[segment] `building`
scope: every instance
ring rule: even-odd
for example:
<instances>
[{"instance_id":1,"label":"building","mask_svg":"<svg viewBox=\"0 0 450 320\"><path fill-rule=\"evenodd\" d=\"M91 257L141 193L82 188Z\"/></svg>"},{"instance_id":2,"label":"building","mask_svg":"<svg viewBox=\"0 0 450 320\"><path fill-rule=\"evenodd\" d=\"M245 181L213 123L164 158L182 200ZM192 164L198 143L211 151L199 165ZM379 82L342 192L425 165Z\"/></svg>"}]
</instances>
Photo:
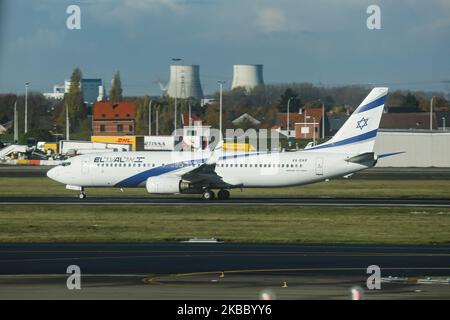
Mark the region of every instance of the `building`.
<instances>
[{"instance_id":1,"label":"building","mask_svg":"<svg viewBox=\"0 0 450 320\"><path fill-rule=\"evenodd\" d=\"M415 130L385 130L379 130L375 143L374 152L377 154L396 152L401 152L403 153L390 157L380 158L377 163L377 167L441 167L450 168L450 148L447 147L450 145L450 132Z\"/></svg>"},{"instance_id":2,"label":"building","mask_svg":"<svg viewBox=\"0 0 450 320\"><path fill-rule=\"evenodd\" d=\"M48 99L61 100L64 98L64 94L66 93L64 85L54 85L53 90L53 92L49 93L43 93L43 96Z\"/></svg>"},{"instance_id":3,"label":"building","mask_svg":"<svg viewBox=\"0 0 450 320\"><path fill-rule=\"evenodd\" d=\"M135 132L135 126L136 110L134 102L95 102L93 110L92 130L94 136L114 136L133 135Z\"/></svg>"},{"instance_id":4,"label":"building","mask_svg":"<svg viewBox=\"0 0 450 320\"><path fill-rule=\"evenodd\" d=\"M205 150L210 142L209 140L211 137L211 126L204 120L195 115L191 114L191 116L189 119L189 113L182 113L183 129L183 135L181 140L181 144L177 143L177 150Z\"/></svg>"},{"instance_id":5,"label":"building","mask_svg":"<svg viewBox=\"0 0 450 320\"><path fill-rule=\"evenodd\" d=\"M446 112L436 112L436 118L438 125L438 129L445 131L448 130L448 129L450 125L450 112L448 111Z\"/></svg>"},{"instance_id":6,"label":"building","mask_svg":"<svg viewBox=\"0 0 450 320\"><path fill-rule=\"evenodd\" d=\"M183 99L193 98L199 100L203 98L203 93L200 80L200 70L198 65L170 65L170 79L167 88L167 92L168 96L173 98L175 97Z\"/></svg>"},{"instance_id":7,"label":"building","mask_svg":"<svg viewBox=\"0 0 450 320\"><path fill-rule=\"evenodd\" d=\"M191 114L190 120L189 118L189 114L188 112L184 112L182 115L182 123L184 127L189 126L194 126L192 125L199 126L209 126L207 122L199 117L193 114Z\"/></svg>"},{"instance_id":8,"label":"building","mask_svg":"<svg viewBox=\"0 0 450 320\"><path fill-rule=\"evenodd\" d=\"M420 113L386 113L382 115L380 126L381 129L406 129L410 130L421 129L430 130L430 114L425 112ZM432 119L432 129L437 129L436 115L433 112Z\"/></svg>"},{"instance_id":9,"label":"building","mask_svg":"<svg viewBox=\"0 0 450 320\"><path fill-rule=\"evenodd\" d=\"M83 92L84 103L91 105L98 101L103 101L105 97L104 91L104 87L101 79L81 79L81 88ZM70 80L65 80L64 85L54 85L53 92L49 93L42 94L48 99L62 100L65 94L69 92L71 84Z\"/></svg>"},{"instance_id":10,"label":"building","mask_svg":"<svg viewBox=\"0 0 450 320\"><path fill-rule=\"evenodd\" d=\"M233 77L231 89L240 88L238 87L244 88L248 91L260 85L264 85L263 74L263 65L259 64L242 64L238 65L233 65Z\"/></svg>"},{"instance_id":11,"label":"building","mask_svg":"<svg viewBox=\"0 0 450 320\"><path fill-rule=\"evenodd\" d=\"M103 95L103 84L102 79L82 79L81 82L82 89L83 93L84 101L87 104L91 104L91 105L98 101L99 97L99 96ZM68 93L70 89L70 86L71 82L67 80L65 82L65 92Z\"/></svg>"},{"instance_id":12,"label":"building","mask_svg":"<svg viewBox=\"0 0 450 320\"><path fill-rule=\"evenodd\" d=\"M327 116L329 125L328 136L334 136L337 132L343 125L348 119L350 116L349 114L341 113L335 113L331 112L327 114Z\"/></svg>"},{"instance_id":13,"label":"building","mask_svg":"<svg viewBox=\"0 0 450 320\"><path fill-rule=\"evenodd\" d=\"M243 125L245 126L249 126L258 127L260 124L261 126L261 121L258 120L252 116L247 113L244 113L232 121L232 124L237 127L239 127Z\"/></svg>"},{"instance_id":14,"label":"building","mask_svg":"<svg viewBox=\"0 0 450 320\"><path fill-rule=\"evenodd\" d=\"M12 127L12 121L10 121L4 124L0 124L0 134L4 134L8 132L7 131Z\"/></svg>"},{"instance_id":15,"label":"building","mask_svg":"<svg viewBox=\"0 0 450 320\"><path fill-rule=\"evenodd\" d=\"M278 125L277 130L282 134L290 137L294 137L298 139L305 139L322 138L322 114L323 110L320 108L313 108L311 109L307 109L301 110L301 113L289 113L289 134L287 131L287 113L278 113ZM328 126L326 117L325 119L325 133Z\"/></svg>"}]
</instances>

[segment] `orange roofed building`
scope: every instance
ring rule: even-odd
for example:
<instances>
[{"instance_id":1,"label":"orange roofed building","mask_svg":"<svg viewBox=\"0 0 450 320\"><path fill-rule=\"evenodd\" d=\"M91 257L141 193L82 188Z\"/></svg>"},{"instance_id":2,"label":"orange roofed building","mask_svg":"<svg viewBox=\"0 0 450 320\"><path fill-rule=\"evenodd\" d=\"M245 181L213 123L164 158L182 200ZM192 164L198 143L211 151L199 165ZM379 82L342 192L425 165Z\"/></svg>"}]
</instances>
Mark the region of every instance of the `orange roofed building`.
<instances>
[{"instance_id":1,"label":"orange roofed building","mask_svg":"<svg viewBox=\"0 0 450 320\"><path fill-rule=\"evenodd\" d=\"M93 112L92 130L94 136L113 136L134 135L135 131L136 108L134 102L95 102Z\"/></svg>"},{"instance_id":2,"label":"orange roofed building","mask_svg":"<svg viewBox=\"0 0 450 320\"><path fill-rule=\"evenodd\" d=\"M317 108L305 109L302 113L289 113L289 130L292 134L289 136L299 139L307 139L320 138L322 135L322 128L323 124L322 119L322 109ZM280 130L285 131L287 130L287 113L278 113L278 126ZM327 129L327 120L325 117L325 133Z\"/></svg>"}]
</instances>

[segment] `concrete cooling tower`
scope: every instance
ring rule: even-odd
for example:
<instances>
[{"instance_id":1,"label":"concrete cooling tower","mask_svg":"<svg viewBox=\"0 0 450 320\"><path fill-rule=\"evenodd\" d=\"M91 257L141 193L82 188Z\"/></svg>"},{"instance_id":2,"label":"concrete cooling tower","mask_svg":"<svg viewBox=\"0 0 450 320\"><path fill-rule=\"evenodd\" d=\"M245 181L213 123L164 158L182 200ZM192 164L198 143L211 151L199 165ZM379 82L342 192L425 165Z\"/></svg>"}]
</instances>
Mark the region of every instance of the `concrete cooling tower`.
<instances>
[{"instance_id":1,"label":"concrete cooling tower","mask_svg":"<svg viewBox=\"0 0 450 320\"><path fill-rule=\"evenodd\" d=\"M174 98L175 96L178 98L185 99L189 98L202 99L203 97L203 93L200 81L199 70L199 65L170 65L170 78L167 92L168 96Z\"/></svg>"},{"instance_id":2,"label":"concrete cooling tower","mask_svg":"<svg viewBox=\"0 0 450 320\"><path fill-rule=\"evenodd\" d=\"M263 76L263 65L258 64L254 65L233 65L233 73L232 90L239 87L243 87L247 90L250 90L259 85L264 85Z\"/></svg>"}]
</instances>

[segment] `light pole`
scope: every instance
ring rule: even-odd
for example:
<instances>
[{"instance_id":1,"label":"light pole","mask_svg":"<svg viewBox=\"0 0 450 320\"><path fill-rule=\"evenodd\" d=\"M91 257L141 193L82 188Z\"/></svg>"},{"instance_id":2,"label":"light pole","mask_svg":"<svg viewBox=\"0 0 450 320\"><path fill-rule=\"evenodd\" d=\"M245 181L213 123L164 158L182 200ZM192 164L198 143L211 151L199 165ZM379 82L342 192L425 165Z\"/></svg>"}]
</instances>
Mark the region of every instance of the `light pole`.
<instances>
[{"instance_id":1,"label":"light pole","mask_svg":"<svg viewBox=\"0 0 450 320\"><path fill-rule=\"evenodd\" d=\"M149 122L149 131L148 133L150 137L151 135L151 125L152 121L151 116L152 104L153 100L151 99L149 102L149 120L148 118Z\"/></svg>"},{"instance_id":2,"label":"light pole","mask_svg":"<svg viewBox=\"0 0 450 320\"><path fill-rule=\"evenodd\" d=\"M316 127L316 120L314 116L313 119L313 146L317 145L316 144L316 138L315 134L316 130L315 131Z\"/></svg>"},{"instance_id":3,"label":"light pole","mask_svg":"<svg viewBox=\"0 0 450 320\"><path fill-rule=\"evenodd\" d=\"M223 98L223 84L227 81L218 81L218 83L220 88L220 92L219 109L219 131L222 136L222 116Z\"/></svg>"},{"instance_id":4,"label":"light pole","mask_svg":"<svg viewBox=\"0 0 450 320\"><path fill-rule=\"evenodd\" d=\"M69 114L69 110L67 102L66 104L66 111L65 109L66 113L66 140L70 140L70 129Z\"/></svg>"},{"instance_id":5,"label":"light pole","mask_svg":"<svg viewBox=\"0 0 450 320\"><path fill-rule=\"evenodd\" d=\"M155 122L156 126L156 136L160 135L159 134L158 132L159 130L159 111L157 107L156 112L156 124Z\"/></svg>"},{"instance_id":6,"label":"light pole","mask_svg":"<svg viewBox=\"0 0 450 320\"><path fill-rule=\"evenodd\" d=\"M430 103L430 132L432 129L432 119L433 107L434 97L432 97Z\"/></svg>"},{"instance_id":7,"label":"light pole","mask_svg":"<svg viewBox=\"0 0 450 320\"><path fill-rule=\"evenodd\" d=\"M191 120L192 116L191 109L191 101L189 101L188 112L188 118L189 116L188 123L189 128L191 125Z\"/></svg>"},{"instance_id":8,"label":"light pole","mask_svg":"<svg viewBox=\"0 0 450 320\"><path fill-rule=\"evenodd\" d=\"M444 117L442 117L443 123L443 131L447 130L446 129L446 118Z\"/></svg>"},{"instance_id":9,"label":"light pole","mask_svg":"<svg viewBox=\"0 0 450 320\"><path fill-rule=\"evenodd\" d=\"M175 64L175 91L174 110L174 132L176 131L177 127L177 99L178 91L177 87L178 77L178 64ZM179 58L172 58L172 62L173 61L176 63L181 61L183 59Z\"/></svg>"},{"instance_id":10,"label":"light pole","mask_svg":"<svg viewBox=\"0 0 450 320\"><path fill-rule=\"evenodd\" d=\"M19 139L18 126L18 119L17 104L17 100L14 104L14 144L17 144Z\"/></svg>"},{"instance_id":11,"label":"light pole","mask_svg":"<svg viewBox=\"0 0 450 320\"><path fill-rule=\"evenodd\" d=\"M289 119L290 121L289 115L290 117L290 101L294 99L294 97L290 97L288 100L287 107L287 131L288 141L290 138L290 132L289 127L290 123Z\"/></svg>"},{"instance_id":12,"label":"light pole","mask_svg":"<svg viewBox=\"0 0 450 320\"><path fill-rule=\"evenodd\" d=\"M307 110L305 105L304 113L305 121L304 119L305 128L309 128L308 127L307 123L308 125L307 118L308 120L309 116L307 116ZM306 140L306 131L305 129L304 137ZM309 129L308 129L308 133L309 133Z\"/></svg>"},{"instance_id":13,"label":"light pole","mask_svg":"<svg viewBox=\"0 0 450 320\"><path fill-rule=\"evenodd\" d=\"M29 82L26 82L25 85L25 107L24 114L25 112L24 119L24 129L25 135L28 131L28 120L27 122L28 114L28 90Z\"/></svg>"},{"instance_id":14,"label":"light pole","mask_svg":"<svg viewBox=\"0 0 450 320\"><path fill-rule=\"evenodd\" d=\"M326 138L325 137L325 107L323 101L322 103L322 139Z\"/></svg>"}]
</instances>

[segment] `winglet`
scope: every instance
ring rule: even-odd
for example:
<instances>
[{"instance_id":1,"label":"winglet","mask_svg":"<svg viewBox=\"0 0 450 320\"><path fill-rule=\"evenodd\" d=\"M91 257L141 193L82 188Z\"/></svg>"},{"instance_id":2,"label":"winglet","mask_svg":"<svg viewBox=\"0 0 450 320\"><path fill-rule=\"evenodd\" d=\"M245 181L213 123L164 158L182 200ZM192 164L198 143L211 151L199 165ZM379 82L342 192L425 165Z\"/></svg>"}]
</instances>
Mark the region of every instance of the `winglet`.
<instances>
[{"instance_id":1,"label":"winglet","mask_svg":"<svg viewBox=\"0 0 450 320\"><path fill-rule=\"evenodd\" d=\"M222 141L221 139L212 152L206 163L206 164L210 165L212 164L216 164L217 162L220 158L222 154L223 150L223 139Z\"/></svg>"}]
</instances>

